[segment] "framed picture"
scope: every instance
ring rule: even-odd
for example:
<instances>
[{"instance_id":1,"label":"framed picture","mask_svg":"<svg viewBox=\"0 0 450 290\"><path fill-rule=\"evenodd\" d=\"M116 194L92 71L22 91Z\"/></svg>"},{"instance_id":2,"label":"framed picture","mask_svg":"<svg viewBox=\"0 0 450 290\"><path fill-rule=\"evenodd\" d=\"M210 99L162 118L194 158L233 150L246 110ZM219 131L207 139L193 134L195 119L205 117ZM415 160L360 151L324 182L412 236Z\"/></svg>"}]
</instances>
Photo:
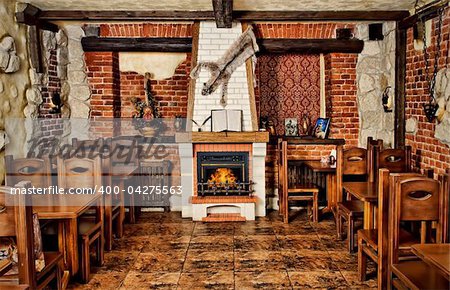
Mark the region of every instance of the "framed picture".
<instances>
[{"instance_id":1,"label":"framed picture","mask_svg":"<svg viewBox=\"0 0 450 290\"><path fill-rule=\"evenodd\" d=\"M317 138L324 139L328 137L329 130L330 118L318 118L314 127L313 132L313 136L315 136Z\"/></svg>"},{"instance_id":2,"label":"framed picture","mask_svg":"<svg viewBox=\"0 0 450 290\"><path fill-rule=\"evenodd\" d=\"M297 136L298 134L298 122L297 118L286 118L285 121L285 136Z\"/></svg>"}]
</instances>

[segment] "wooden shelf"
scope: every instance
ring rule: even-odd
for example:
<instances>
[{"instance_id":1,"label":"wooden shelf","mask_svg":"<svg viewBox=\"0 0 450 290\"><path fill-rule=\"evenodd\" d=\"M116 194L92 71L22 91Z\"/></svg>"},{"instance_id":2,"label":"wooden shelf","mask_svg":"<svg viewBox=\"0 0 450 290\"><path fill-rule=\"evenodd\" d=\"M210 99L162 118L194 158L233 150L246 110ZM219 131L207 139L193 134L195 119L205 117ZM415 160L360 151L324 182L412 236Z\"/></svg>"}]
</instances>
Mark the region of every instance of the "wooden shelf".
<instances>
[{"instance_id":1,"label":"wooden shelf","mask_svg":"<svg viewBox=\"0 0 450 290\"><path fill-rule=\"evenodd\" d=\"M177 143L265 143L269 142L269 132L186 132L184 133L177 133L175 137Z\"/></svg>"},{"instance_id":2,"label":"wooden shelf","mask_svg":"<svg viewBox=\"0 0 450 290\"><path fill-rule=\"evenodd\" d=\"M303 137L297 136L293 137L279 136L275 136L271 137L271 144L277 144L277 142L278 138L282 138L284 140L288 142L288 144L299 145L334 145L336 146L341 145L345 145L345 139L322 139L310 137Z\"/></svg>"}]
</instances>

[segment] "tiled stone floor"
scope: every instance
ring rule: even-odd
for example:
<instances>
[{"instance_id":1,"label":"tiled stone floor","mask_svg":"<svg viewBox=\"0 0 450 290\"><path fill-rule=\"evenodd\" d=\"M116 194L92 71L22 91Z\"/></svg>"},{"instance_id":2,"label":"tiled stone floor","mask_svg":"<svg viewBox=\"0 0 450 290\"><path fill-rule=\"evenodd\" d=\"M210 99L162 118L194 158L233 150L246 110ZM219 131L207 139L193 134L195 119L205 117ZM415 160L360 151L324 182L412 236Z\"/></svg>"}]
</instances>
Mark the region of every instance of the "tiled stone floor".
<instances>
[{"instance_id":1,"label":"tiled stone floor","mask_svg":"<svg viewBox=\"0 0 450 290\"><path fill-rule=\"evenodd\" d=\"M266 289L303 289L310 288L333 289L357 289L376 288L376 280L372 279L360 284L357 279L357 255L348 253L344 242L336 240L335 225L330 218L315 224L308 222L304 216L300 216L287 225L282 223L277 212L272 212L266 217L253 222L221 223L196 223L182 218L179 212L172 213L143 213L136 224L125 224L125 237L114 242L114 250L105 254L105 263L103 267L96 268L89 284L83 285L73 284L69 286L74 289Z\"/></svg>"}]
</instances>

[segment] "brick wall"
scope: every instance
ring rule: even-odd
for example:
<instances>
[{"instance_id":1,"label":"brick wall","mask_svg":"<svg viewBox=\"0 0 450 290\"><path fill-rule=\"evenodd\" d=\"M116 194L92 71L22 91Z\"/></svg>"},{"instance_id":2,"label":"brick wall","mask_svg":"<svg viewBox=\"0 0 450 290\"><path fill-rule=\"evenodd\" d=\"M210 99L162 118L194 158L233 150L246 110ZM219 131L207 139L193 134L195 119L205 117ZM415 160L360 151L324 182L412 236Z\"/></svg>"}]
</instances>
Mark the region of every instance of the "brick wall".
<instances>
[{"instance_id":1,"label":"brick wall","mask_svg":"<svg viewBox=\"0 0 450 290\"><path fill-rule=\"evenodd\" d=\"M324 55L325 61L325 78L326 111L327 117L331 117L330 133L329 138L345 138L346 142L346 148L356 146L358 146L359 128L359 119L356 98L357 89L356 86L356 72L357 54L348 54L332 53ZM338 28L355 28L355 24L350 23L259 23L255 25L255 32L258 38L335 38L335 30ZM330 153L334 146L311 146L289 146L288 154L300 159L311 160L317 160ZM276 162L277 158L275 145L268 145L268 149L266 159L266 186L270 191L277 187L278 177ZM255 91L257 107L260 105L260 99L261 89L258 87ZM258 71L258 75L263 72Z\"/></svg>"},{"instance_id":2,"label":"brick wall","mask_svg":"<svg viewBox=\"0 0 450 290\"><path fill-rule=\"evenodd\" d=\"M232 43L242 34L242 28L241 23L234 22L232 28L228 29L218 29L214 21L201 21L200 26L198 49L198 62L216 61L223 56ZM234 109L243 111L243 131L253 131L251 120L250 101L247 79L247 74L245 64L241 64L234 72L230 78L228 84L227 104L226 109ZM212 94L205 96L201 94L203 84L209 80L210 74L207 69L202 69L196 82L193 119L200 124L211 115L211 110L224 108L220 103L222 87L220 87ZM202 128L207 131L210 130L210 121ZM195 125L193 130L198 129Z\"/></svg>"},{"instance_id":3,"label":"brick wall","mask_svg":"<svg viewBox=\"0 0 450 290\"><path fill-rule=\"evenodd\" d=\"M435 138L434 139L435 124L427 122L422 106L429 100L428 85L425 75L425 66L423 54L423 50L414 50L413 29L408 29L407 40L407 61L406 94L406 119L414 117L418 120L418 129L416 134L406 134L406 144L412 146L413 158L413 165L417 168L421 168L432 167L436 169L435 173L442 173L446 168L450 168L450 148ZM448 52L448 43L450 28L450 10L447 6L445 13L442 30L441 57L439 61L439 70L445 66L445 57ZM432 26L432 35L431 44L429 48L430 74L433 70L437 30L438 18L434 18Z\"/></svg>"},{"instance_id":4,"label":"brick wall","mask_svg":"<svg viewBox=\"0 0 450 290\"><path fill-rule=\"evenodd\" d=\"M91 106L91 117L118 117L131 118L133 109L130 98L135 97L144 100L145 96L144 76L134 72L120 72L118 53L104 52L90 52L85 54L89 82L92 91ZM191 59L192 54L188 53L185 61L176 68L174 75L170 78L162 80L151 80L152 93L159 105L163 118L169 118L180 115L186 118L187 112L188 87ZM100 36L105 37L192 37L192 24L169 24L139 23L137 24L100 24Z\"/></svg>"}]
</instances>

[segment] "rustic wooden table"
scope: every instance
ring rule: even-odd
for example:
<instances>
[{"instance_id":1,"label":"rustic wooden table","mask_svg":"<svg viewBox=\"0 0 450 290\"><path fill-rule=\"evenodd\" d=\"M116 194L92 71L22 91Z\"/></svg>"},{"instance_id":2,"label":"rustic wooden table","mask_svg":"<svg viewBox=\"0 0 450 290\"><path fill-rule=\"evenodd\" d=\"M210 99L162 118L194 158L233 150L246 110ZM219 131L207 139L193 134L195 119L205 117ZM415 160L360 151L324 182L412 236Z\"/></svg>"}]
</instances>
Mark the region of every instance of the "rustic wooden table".
<instances>
[{"instance_id":1,"label":"rustic wooden table","mask_svg":"<svg viewBox=\"0 0 450 290\"><path fill-rule=\"evenodd\" d=\"M412 246L412 252L425 262L431 266L435 268L449 280L450 280L450 244L417 244Z\"/></svg>"},{"instance_id":2,"label":"rustic wooden table","mask_svg":"<svg viewBox=\"0 0 450 290\"><path fill-rule=\"evenodd\" d=\"M375 208L378 202L377 184L373 182L343 182L343 189L364 203L364 229L373 229L375 224L374 219L374 214Z\"/></svg>"}]
</instances>

